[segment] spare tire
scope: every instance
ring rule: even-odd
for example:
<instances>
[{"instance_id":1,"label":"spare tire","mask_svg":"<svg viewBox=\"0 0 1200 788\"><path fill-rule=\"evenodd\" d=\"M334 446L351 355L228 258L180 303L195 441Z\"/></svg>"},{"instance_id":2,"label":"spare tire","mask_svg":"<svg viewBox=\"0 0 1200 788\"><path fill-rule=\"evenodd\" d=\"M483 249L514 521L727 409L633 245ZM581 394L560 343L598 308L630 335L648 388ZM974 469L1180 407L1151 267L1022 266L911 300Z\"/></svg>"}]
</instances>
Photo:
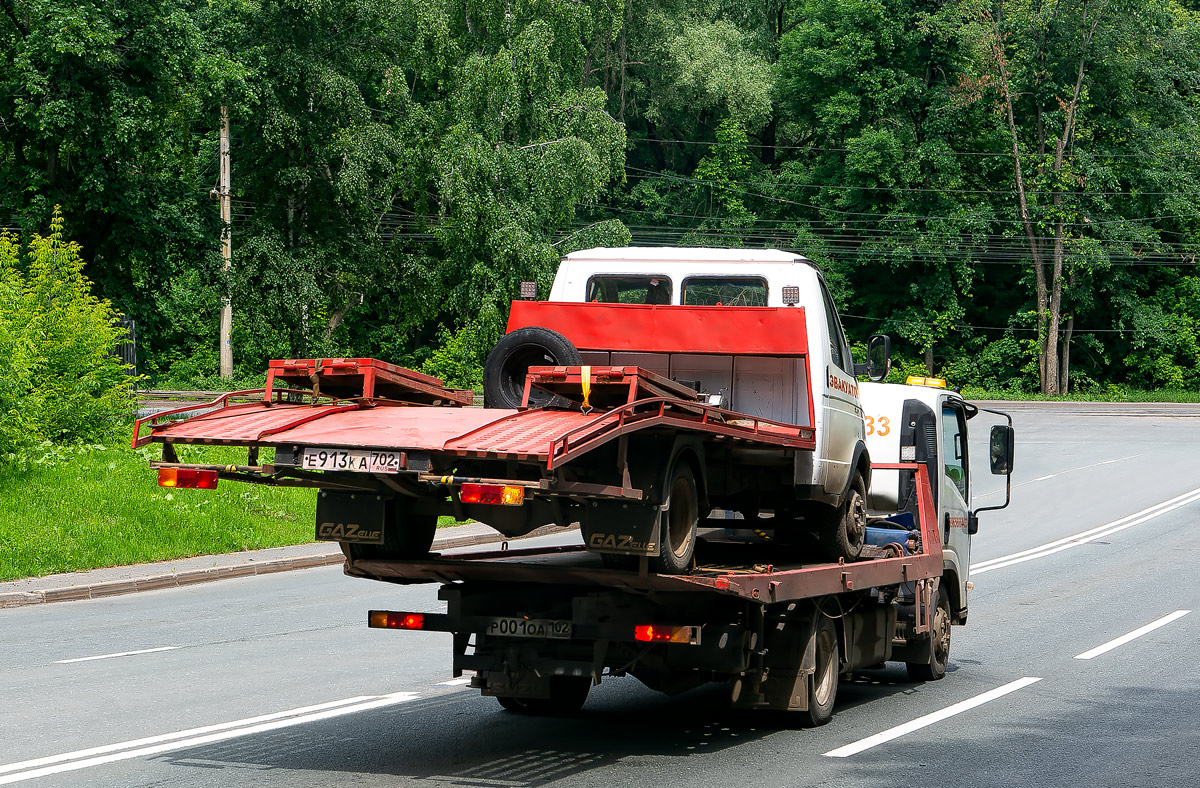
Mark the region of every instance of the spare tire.
<instances>
[{"instance_id":1,"label":"spare tire","mask_svg":"<svg viewBox=\"0 0 1200 788\"><path fill-rule=\"evenodd\" d=\"M484 374L484 406L492 408L518 408L522 403L527 370L532 366L577 366L583 363L579 352L567 338L555 331L537 326L518 328L501 338L486 358ZM530 407L568 407L569 401L545 391L533 388L530 394Z\"/></svg>"}]
</instances>

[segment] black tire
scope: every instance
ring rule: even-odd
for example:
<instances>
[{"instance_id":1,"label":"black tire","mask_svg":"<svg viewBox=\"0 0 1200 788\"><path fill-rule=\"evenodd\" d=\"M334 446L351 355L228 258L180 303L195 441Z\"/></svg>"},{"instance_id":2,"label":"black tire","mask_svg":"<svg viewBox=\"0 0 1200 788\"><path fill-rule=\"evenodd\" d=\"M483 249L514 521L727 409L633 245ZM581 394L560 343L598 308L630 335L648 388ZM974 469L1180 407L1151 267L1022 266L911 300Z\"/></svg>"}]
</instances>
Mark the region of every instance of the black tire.
<instances>
[{"instance_id":1,"label":"black tire","mask_svg":"<svg viewBox=\"0 0 1200 788\"><path fill-rule=\"evenodd\" d=\"M561 676L550 677L550 688L551 696L547 698L519 698L511 696L496 696L497 701L504 709L512 712L534 716L566 716L579 712L586 701L592 684L591 677Z\"/></svg>"},{"instance_id":2,"label":"black tire","mask_svg":"<svg viewBox=\"0 0 1200 788\"><path fill-rule=\"evenodd\" d=\"M930 629L930 652L928 661L919 663L909 662L906 666L909 677L915 681L934 681L942 679L946 675L951 641L951 616L949 600L946 594L939 588L936 606L933 611Z\"/></svg>"},{"instance_id":3,"label":"black tire","mask_svg":"<svg viewBox=\"0 0 1200 788\"><path fill-rule=\"evenodd\" d=\"M670 477L671 481L666 488L667 496L666 509L660 513L659 542L659 553L651 559L652 569L661 574L683 574L691 569L697 538L697 527L700 513L697 485L690 466L685 462L680 462L675 467Z\"/></svg>"},{"instance_id":4,"label":"black tire","mask_svg":"<svg viewBox=\"0 0 1200 788\"><path fill-rule=\"evenodd\" d=\"M383 545L348 543L350 558L357 560L404 560L424 557L429 554L436 532L438 517L434 515L414 514L409 511L407 499L393 499L386 504Z\"/></svg>"},{"instance_id":5,"label":"black tire","mask_svg":"<svg viewBox=\"0 0 1200 788\"><path fill-rule=\"evenodd\" d=\"M552 330L541 327L533 326L517 329L501 338L489 354L485 362L484 379L484 406L491 408L518 408L522 403L526 373L530 366L577 366L582 364L582 358L573 344L564 336ZM568 400L538 389L532 389L530 395L530 407L566 407L570 405Z\"/></svg>"},{"instance_id":6,"label":"black tire","mask_svg":"<svg viewBox=\"0 0 1200 788\"><path fill-rule=\"evenodd\" d=\"M824 725L832 719L838 688L840 659L837 631L832 619L818 613L818 619L813 636L815 640L815 668L813 673L808 676L808 707L806 711L801 712L801 724L805 727L814 727Z\"/></svg>"},{"instance_id":7,"label":"black tire","mask_svg":"<svg viewBox=\"0 0 1200 788\"><path fill-rule=\"evenodd\" d=\"M864 544L868 517L866 509L866 486L861 474L855 471L848 490L841 506L834 510L819 530L819 539L828 559L835 561L842 559L849 561L857 560L861 555Z\"/></svg>"}]
</instances>

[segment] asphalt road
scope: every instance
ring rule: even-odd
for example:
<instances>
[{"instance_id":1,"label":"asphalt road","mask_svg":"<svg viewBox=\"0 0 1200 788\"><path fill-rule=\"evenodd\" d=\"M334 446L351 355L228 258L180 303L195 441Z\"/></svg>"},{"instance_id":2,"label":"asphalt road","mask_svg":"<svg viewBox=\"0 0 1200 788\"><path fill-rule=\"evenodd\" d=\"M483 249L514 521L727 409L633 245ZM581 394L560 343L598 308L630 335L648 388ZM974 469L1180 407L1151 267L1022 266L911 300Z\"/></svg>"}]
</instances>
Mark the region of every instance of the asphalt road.
<instances>
[{"instance_id":1,"label":"asphalt road","mask_svg":"<svg viewBox=\"0 0 1200 788\"><path fill-rule=\"evenodd\" d=\"M440 611L433 587L397 587L346 578L337 568L319 568L97 600L0 610L0 782L45 786L459 786L509 788L545 786L813 784L828 786L1195 786L1200 784L1200 578L1195 568L1200 515L1200 417L1021 407L1014 410L1019 445L1011 508L985 514L974 547L970 624L954 630L950 674L940 683L911 683L899 667L841 684L835 720L819 730L790 729L775 719L726 711L721 688L705 688L672 698L653 693L631 678L610 680L594 689L582 716L565 720L516 717L449 679L449 635L367 630L368 607ZM976 474L977 505L1002 502L997 479Z\"/></svg>"}]
</instances>

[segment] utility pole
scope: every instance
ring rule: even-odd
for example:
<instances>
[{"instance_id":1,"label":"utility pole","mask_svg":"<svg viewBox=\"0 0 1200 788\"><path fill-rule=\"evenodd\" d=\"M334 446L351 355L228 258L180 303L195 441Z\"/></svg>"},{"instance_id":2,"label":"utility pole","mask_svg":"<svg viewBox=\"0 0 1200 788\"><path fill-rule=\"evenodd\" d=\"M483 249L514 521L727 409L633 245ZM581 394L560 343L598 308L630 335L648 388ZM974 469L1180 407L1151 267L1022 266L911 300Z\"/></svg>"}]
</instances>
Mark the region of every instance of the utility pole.
<instances>
[{"instance_id":1,"label":"utility pole","mask_svg":"<svg viewBox=\"0 0 1200 788\"><path fill-rule=\"evenodd\" d=\"M219 176L218 193L222 225L221 234L221 241L224 271L229 271L232 265L231 252L231 217L229 121L227 107L223 105L221 109L221 117L219 159ZM231 339L232 311L229 292L227 290L222 302L220 317L219 359L220 375L223 379L231 379L233 374L233 361Z\"/></svg>"}]
</instances>

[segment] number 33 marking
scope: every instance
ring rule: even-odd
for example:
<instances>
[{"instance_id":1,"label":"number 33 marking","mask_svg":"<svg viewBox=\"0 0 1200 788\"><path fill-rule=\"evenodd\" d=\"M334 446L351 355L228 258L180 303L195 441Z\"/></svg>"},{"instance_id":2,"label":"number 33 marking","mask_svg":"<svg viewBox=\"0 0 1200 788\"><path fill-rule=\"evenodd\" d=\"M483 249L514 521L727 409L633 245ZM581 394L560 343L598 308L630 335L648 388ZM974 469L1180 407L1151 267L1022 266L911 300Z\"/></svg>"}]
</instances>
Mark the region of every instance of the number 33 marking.
<instances>
[{"instance_id":1,"label":"number 33 marking","mask_svg":"<svg viewBox=\"0 0 1200 788\"><path fill-rule=\"evenodd\" d=\"M871 416L864 416L867 429L866 431L868 435L876 434L882 437L888 435L890 431L890 423L888 417L880 417L877 419Z\"/></svg>"}]
</instances>

